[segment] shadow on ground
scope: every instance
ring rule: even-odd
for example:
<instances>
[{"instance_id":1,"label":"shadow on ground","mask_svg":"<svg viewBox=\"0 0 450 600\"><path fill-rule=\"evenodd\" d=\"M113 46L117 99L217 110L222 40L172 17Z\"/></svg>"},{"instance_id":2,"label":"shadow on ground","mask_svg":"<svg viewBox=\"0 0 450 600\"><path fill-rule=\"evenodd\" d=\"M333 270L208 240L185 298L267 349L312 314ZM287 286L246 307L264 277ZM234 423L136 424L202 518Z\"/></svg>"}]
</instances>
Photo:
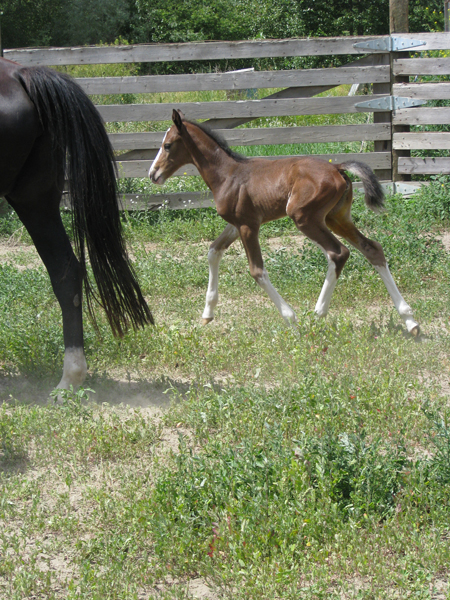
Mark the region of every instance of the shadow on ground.
<instances>
[{"instance_id":1,"label":"shadow on ground","mask_svg":"<svg viewBox=\"0 0 450 600\"><path fill-rule=\"evenodd\" d=\"M169 378L160 378L156 380L123 381L106 376L96 375L87 379L83 387L96 393L90 394L91 400L98 404L107 403L114 406L122 404L132 407L153 408L160 410L167 408L172 400L184 397L187 391L191 389L193 384L179 381ZM40 378L22 375L4 375L0 374L0 402L15 400L21 404L46 405L51 401L50 394L55 384L54 378Z\"/></svg>"}]
</instances>

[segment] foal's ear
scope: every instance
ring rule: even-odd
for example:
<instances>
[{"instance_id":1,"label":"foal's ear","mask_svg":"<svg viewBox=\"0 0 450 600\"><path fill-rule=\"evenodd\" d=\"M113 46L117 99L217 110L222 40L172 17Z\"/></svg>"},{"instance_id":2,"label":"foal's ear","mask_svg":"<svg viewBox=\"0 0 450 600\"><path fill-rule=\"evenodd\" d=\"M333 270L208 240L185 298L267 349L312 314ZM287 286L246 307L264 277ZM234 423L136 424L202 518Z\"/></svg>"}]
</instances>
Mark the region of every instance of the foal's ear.
<instances>
[{"instance_id":1,"label":"foal's ear","mask_svg":"<svg viewBox=\"0 0 450 600\"><path fill-rule=\"evenodd\" d=\"M182 120L184 117L183 113L181 111L173 109L172 118L173 122L175 125L178 131L181 132L182 128Z\"/></svg>"}]
</instances>

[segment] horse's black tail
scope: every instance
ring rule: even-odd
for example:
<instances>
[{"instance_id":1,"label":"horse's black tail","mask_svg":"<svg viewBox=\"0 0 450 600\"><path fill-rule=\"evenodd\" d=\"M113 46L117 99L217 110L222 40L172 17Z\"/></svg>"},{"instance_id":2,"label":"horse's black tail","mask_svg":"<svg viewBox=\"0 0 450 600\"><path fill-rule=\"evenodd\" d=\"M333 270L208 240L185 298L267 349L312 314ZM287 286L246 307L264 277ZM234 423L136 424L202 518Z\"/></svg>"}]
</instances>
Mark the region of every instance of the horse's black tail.
<instances>
[{"instance_id":1,"label":"horse's black tail","mask_svg":"<svg viewBox=\"0 0 450 600\"><path fill-rule=\"evenodd\" d=\"M153 318L141 291L126 252L119 212L114 154L100 115L84 91L68 76L44 67L20 68L19 75L22 84L35 105L44 130L49 132L53 142L54 153L63 156L66 177L68 181L72 207L75 249L83 272L87 307L94 324L93 298L103 307L114 334L121 336L131 326L137 328L153 322ZM86 265L85 244L88 253L98 292L95 292L89 280Z\"/></svg>"},{"instance_id":2,"label":"horse's black tail","mask_svg":"<svg viewBox=\"0 0 450 600\"><path fill-rule=\"evenodd\" d=\"M356 175L361 179L364 188L366 205L375 212L378 212L382 210L384 206L384 192L377 178L371 169L366 164L354 161L349 161L336 166L341 170L350 172Z\"/></svg>"}]
</instances>

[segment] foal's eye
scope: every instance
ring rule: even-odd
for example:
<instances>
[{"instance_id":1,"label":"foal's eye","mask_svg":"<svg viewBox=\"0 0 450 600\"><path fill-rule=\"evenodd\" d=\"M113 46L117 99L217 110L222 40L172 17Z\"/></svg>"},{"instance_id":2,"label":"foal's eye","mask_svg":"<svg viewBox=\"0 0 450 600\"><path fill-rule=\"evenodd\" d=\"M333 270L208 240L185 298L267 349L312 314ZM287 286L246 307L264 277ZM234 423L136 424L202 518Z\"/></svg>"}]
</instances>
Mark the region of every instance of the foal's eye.
<instances>
[{"instance_id":1,"label":"foal's eye","mask_svg":"<svg viewBox=\"0 0 450 600\"><path fill-rule=\"evenodd\" d=\"M171 146L171 144L170 143L166 143L165 145L164 143L164 149L165 151L169 151Z\"/></svg>"}]
</instances>

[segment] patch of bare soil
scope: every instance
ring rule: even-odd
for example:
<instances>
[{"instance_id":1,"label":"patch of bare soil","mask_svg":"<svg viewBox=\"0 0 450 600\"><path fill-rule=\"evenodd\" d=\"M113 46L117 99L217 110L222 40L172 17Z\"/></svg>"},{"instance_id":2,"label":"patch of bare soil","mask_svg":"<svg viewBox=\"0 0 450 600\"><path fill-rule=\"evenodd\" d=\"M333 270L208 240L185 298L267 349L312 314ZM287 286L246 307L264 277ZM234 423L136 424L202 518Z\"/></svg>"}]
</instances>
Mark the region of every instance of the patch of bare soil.
<instances>
[{"instance_id":1,"label":"patch of bare soil","mask_svg":"<svg viewBox=\"0 0 450 600\"><path fill-rule=\"evenodd\" d=\"M178 590L180 587L185 588L188 595L187 597L196 600L218 600L218 597L207 584L203 578L198 578L183 582L178 581L169 577L162 583L160 583L155 586L158 591L162 593L169 591L171 587L177 586ZM141 600L147 600L147 596L143 596L138 598Z\"/></svg>"},{"instance_id":2,"label":"patch of bare soil","mask_svg":"<svg viewBox=\"0 0 450 600\"><path fill-rule=\"evenodd\" d=\"M448 232L444 232L440 237L441 240L444 247L447 252L450 252L450 231Z\"/></svg>"},{"instance_id":3,"label":"patch of bare soil","mask_svg":"<svg viewBox=\"0 0 450 600\"><path fill-rule=\"evenodd\" d=\"M10 237L10 240L0 243L0 264L5 264L10 263L20 270L24 270L30 268L35 268L42 265L42 262L34 246L21 243Z\"/></svg>"},{"instance_id":4,"label":"patch of bare soil","mask_svg":"<svg viewBox=\"0 0 450 600\"><path fill-rule=\"evenodd\" d=\"M302 248L306 240L305 236L300 234L296 234L292 235L273 238L264 241L264 244L269 247L270 251L275 252L285 249L298 250Z\"/></svg>"}]
</instances>

